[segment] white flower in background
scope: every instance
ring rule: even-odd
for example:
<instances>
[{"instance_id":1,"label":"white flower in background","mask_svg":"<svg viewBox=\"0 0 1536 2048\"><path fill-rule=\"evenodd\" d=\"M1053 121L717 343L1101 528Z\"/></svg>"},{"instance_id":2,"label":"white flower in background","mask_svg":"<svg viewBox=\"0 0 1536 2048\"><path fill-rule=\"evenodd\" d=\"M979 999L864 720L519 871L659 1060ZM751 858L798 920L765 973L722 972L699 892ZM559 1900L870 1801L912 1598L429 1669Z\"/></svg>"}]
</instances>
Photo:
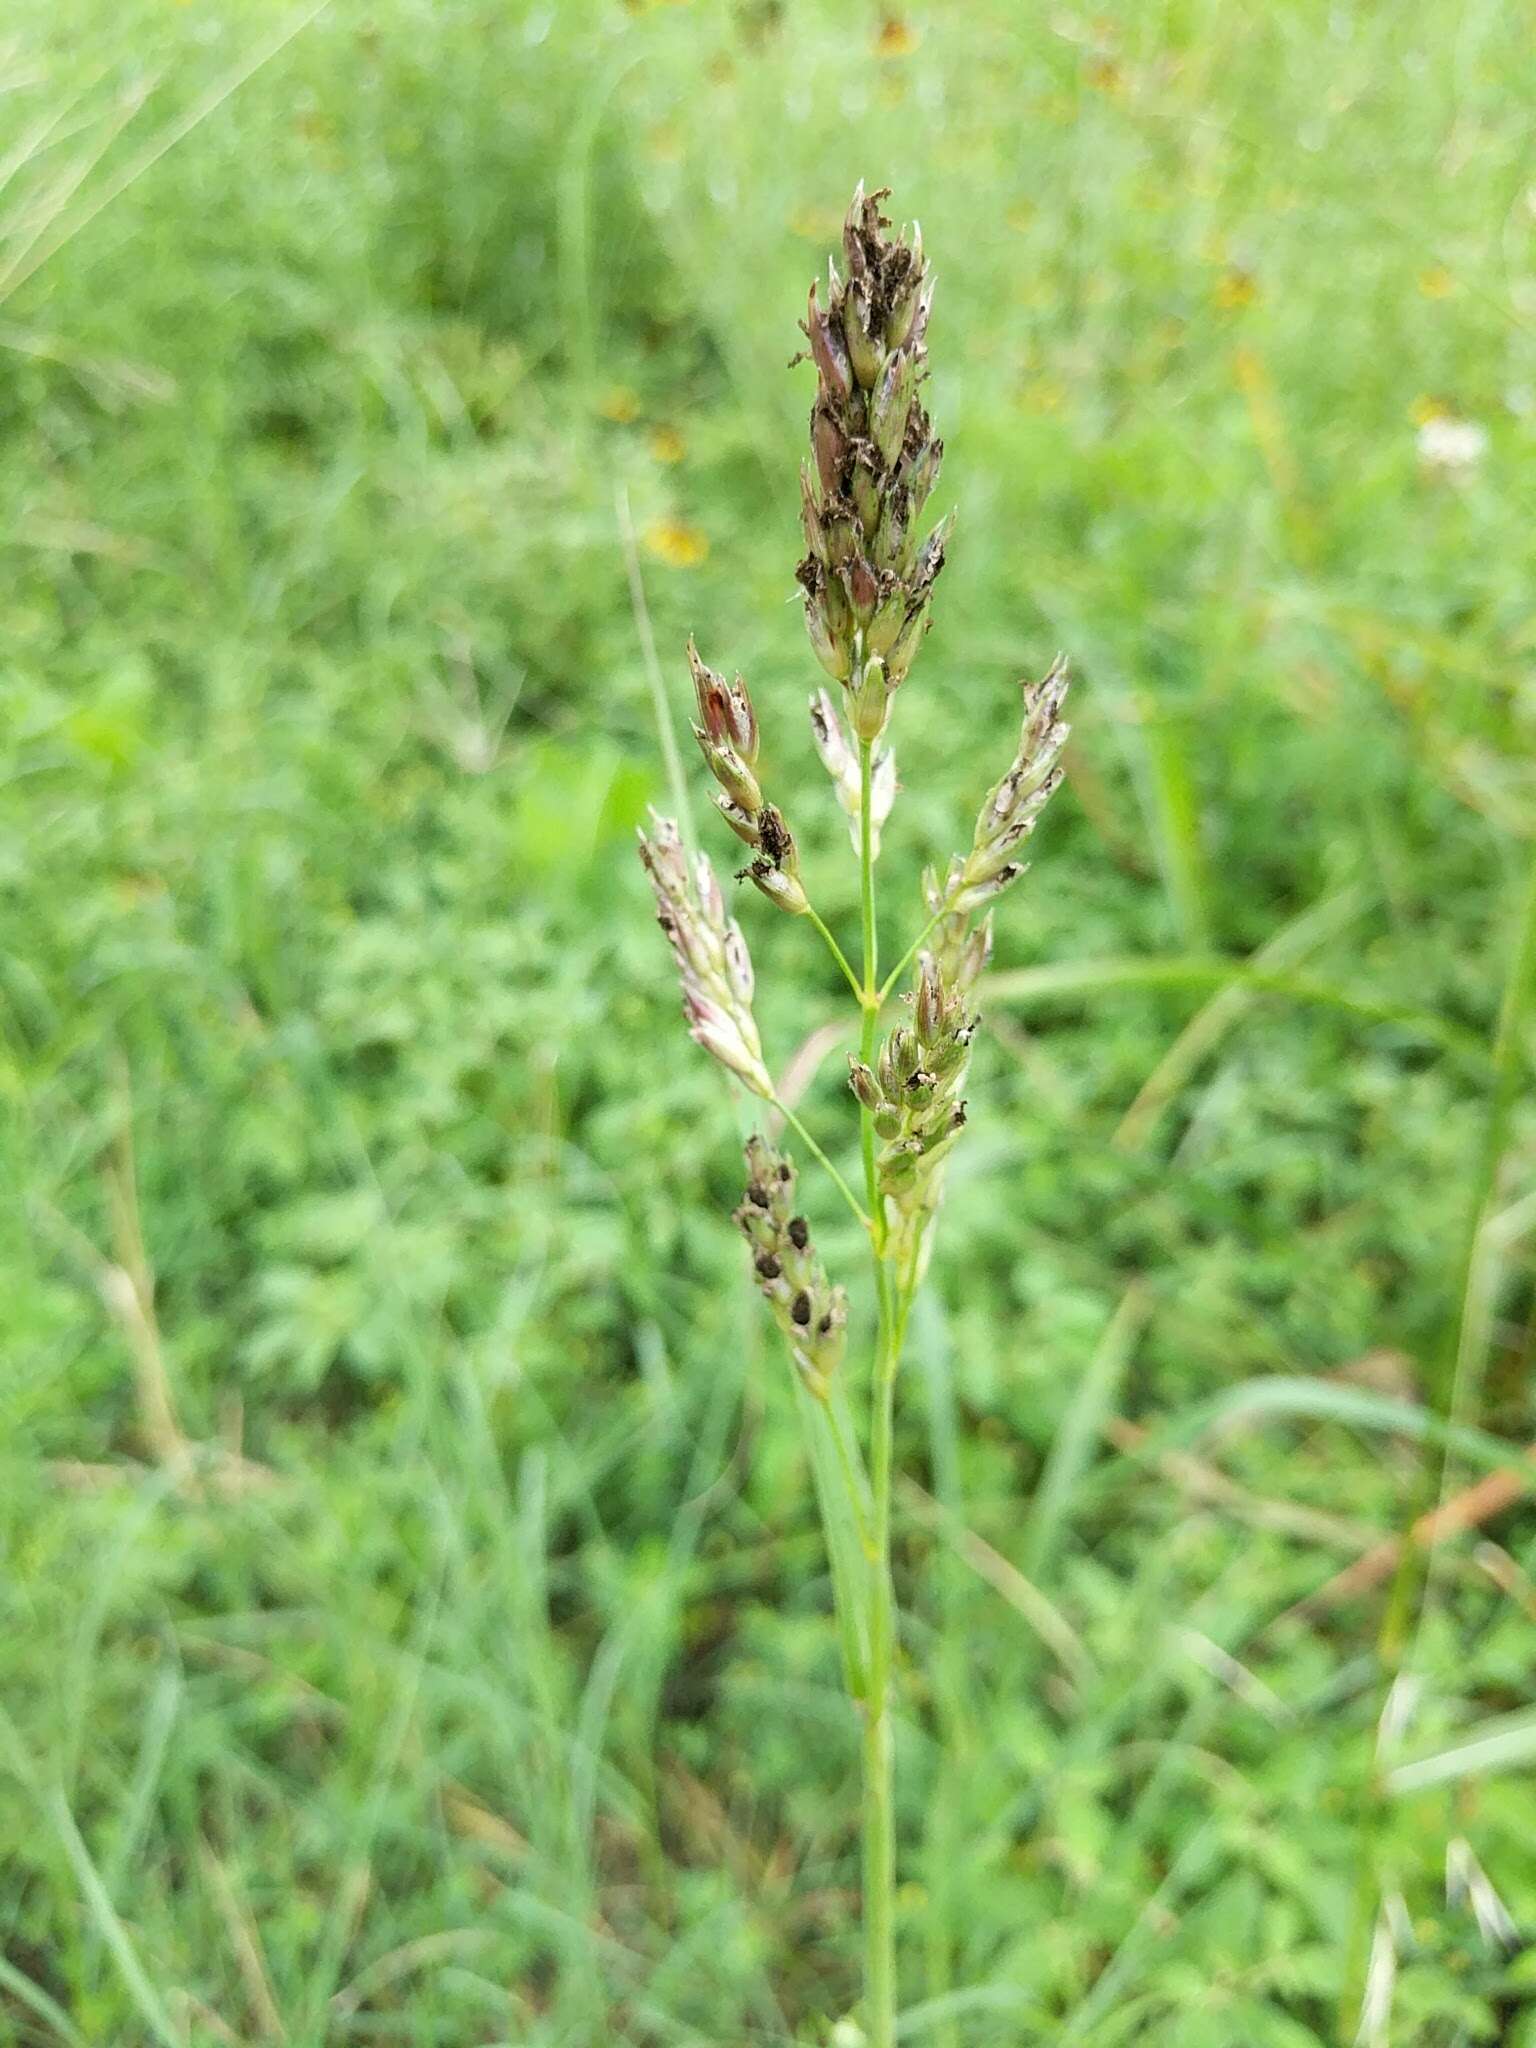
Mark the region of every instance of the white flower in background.
<instances>
[{"instance_id":1,"label":"white flower in background","mask_svg":"<svg viewBox=\"0 0 1536 2048\"><path fill-rule=\"evenodd\" d=\"M1435 414L1420 423L1417 435L1417 448L1420 461L1427 470L1455 482L1465 482L1474 474L1487 452L1489 435L1481 425L1449 415Z\"/></svg>"}]
</instances>

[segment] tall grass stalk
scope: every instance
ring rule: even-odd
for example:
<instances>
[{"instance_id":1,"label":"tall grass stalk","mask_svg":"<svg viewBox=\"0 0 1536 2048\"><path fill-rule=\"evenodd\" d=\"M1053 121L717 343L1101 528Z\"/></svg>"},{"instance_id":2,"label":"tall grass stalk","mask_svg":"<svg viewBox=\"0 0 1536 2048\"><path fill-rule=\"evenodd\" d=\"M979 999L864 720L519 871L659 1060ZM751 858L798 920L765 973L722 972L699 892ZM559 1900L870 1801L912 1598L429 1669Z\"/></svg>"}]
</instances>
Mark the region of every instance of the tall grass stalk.
<instances>
[{"instance_id":1,"label":"tall grass stalk","mask_svg":"<svg viewBox=\"0 0 1536 2048\"><path fill-rule=\"evenodd\" d=\"M896 1391L909 1316L927 1266L949 1153L967 1121L963 1088L977 1019L971 1000L991 954L991 904L1024 870L1019 854L1061 776L1063 664L1026 689L1016 756L981 806L968 851L925 877L914 938L882 982L876 860L897 784L889 735L896 698L924 638L951 522L922 534L922 515L944 452L922 403L933 286L918 230L892 238L879 201L859 187L843 227L844 276L830 264L826 307L813 284L803 327L817 380L800 496L807 553L797 569L812 648L843 700L820 687L809 700L813 737L849 826L858 867L860 938L858 970L809 897L790 820L760 783L758 713L740 675L729 682L687 646L698 711L694 733L716 786L715 806L751 855L740 875L783 913L804 918L826 943L858 1006L861 1026L848 1078L857 1103L863 1203L824 1146L777 1097L753 1015L754 975L746 942L706 855L689 856L676 822L658 817L640 847L678 968L690 1032L749 1092L779 1110L846 1202L867 1237L875 1315L862 1429L845 1387L848 1295L828 1275L795 1200L797 1172L788 1155L760 1134L747 1141L748 1187L735 1218L750 1246L755 1279L788 1345L828 1549L847 1692L862 1719L863 2033L871 2048L893 2048L898 2016L894 1703L898 1636L891 1553ZM881 1035L882 1012L909 968L908 1017Z\"/></svg>"}]
</instances>

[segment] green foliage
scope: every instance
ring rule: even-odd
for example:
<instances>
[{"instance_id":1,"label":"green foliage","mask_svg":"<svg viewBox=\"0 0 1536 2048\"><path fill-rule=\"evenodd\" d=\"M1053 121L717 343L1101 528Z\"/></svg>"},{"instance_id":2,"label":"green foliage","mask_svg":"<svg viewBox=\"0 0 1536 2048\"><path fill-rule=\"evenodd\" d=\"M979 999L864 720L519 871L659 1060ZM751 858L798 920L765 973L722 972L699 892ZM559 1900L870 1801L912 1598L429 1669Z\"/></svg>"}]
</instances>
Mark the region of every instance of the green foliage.
<instances>
[{"instance_id":1,"label":"green foliage","mask_svg":"<svg viewBox=\"0 0 1536 2048\"><path fill-rule=\"evenodd\" d=\"M902 1388L898 1561L906 1629L900 1733L907 2034L936 2048L1332 2042L1361 1860L1402 1907L1394 2044L1532 2039L1536 1976L1444 1895L1446 1841L1466 1837L1524 1937L1536 1926L1536 1795L1524 1751L1370 1802L1384 1592L1291 1611L1420 1502L1417 1402L1440 1389L1491 1086L1487 1061L1536 814L1525 469L1532 457L1527 50L1515 12L1437 6L1415 25L1367 8L913 6L899 18L818 1L333 6L236 82L289 18L276 6L63 0L23 14L0 51L0 664L0 1093L4 1718L0 1722L0 2033L7 2041L625 2044L826 2041L856 1978L850 1793L858 1763L791 1391L740 1266L734 1124L706 1060L684 1044L631 837L663 781L614 505L628 491L667 682L683 709L685 632L741 661L764 712L773 788L819 777L800 704L816 680L790 593L806 372L784 373L803 296L857 176L893 184L938 264L932 407L959 522L924 661L897 704L897 758L923 765L885 840L886 901L961 844L1017 733L1016 680L1067 647L1078 665L1070 771L1009 918L933 1279ZM1394 1763L1454 1753L1529 1707L1536 1520L1520 1503L1438 1560L1408 1657L1414 1710ZM1497 1193L1512 1220L1465 1419L1515 1446L1533 1436L1529 1064ZM775 1061L804 1037L802 932L744 902ZM1126 1114L1233 961L1301 928L1203 1032L1152 1109ZM847 933L858 916L843 824L808 810L803 856L819 907ZM1480 424L1488 447L1461 475L1426 464L1415 437L1431 415ZM205 1476L177 1477L145 1391L160 1372ZM856 1265L847 1216L806 1183L833 1276ZM838 1054L802 1105L815 1129L840 1082ZM1465 1438L1446 1485L1482 1474L1489 1446ZM1142 980L1094 973L1125 959L1176 964ZM992 1560L1038 1570L1035 1607ZM1031 994L1028 969L1084 972Z\"/></svg>"}]
</instances>

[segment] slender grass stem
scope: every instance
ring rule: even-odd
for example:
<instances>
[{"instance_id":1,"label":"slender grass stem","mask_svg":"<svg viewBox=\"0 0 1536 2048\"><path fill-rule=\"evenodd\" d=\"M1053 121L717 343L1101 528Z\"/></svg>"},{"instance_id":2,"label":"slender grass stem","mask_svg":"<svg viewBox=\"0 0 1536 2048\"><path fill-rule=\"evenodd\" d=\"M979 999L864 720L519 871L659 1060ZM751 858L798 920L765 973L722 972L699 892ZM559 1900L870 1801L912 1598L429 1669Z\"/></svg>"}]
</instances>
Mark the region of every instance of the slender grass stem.
<instances>
[{"instance_id":1,"label":"slender grass stem","mask_svg":"<svg viewBox=\"0 0 1536 2048\"><path fill-rule=\"evenodd\" d=\"M896 2008L894 1907L895 1881L894 1760L890 1695L894 1621L890 1565L893 1417L897 1316L886 1252L886 1231L879 1197L872 1113L861 1106L861 1143L872 1228L878 1319L871 1403L870 1447L873 1536L869 1570L870 1669L864 1733L863 1857L865 1960L865 2032L870 2048L894 2048ZM861 1058L868 1065L873 1053L878 1007L878 943L872 838L872 742L860 739L860 890L863 951Z\"/></svg>"},{"instance_id":2,"label":"slender grass stem","mask_svg":"<svg viewBox=\"0 0 1536 2048\"><path fill-rule=\"evenodd\" d=\"M831 1436L834 1443L852 1514L866 1559L873 1556L874 1536L866 1511L867 1483L863 1476L856 1446L849 1438L846 1415L830 1399L826 1404Z\"/></svg>"},{"instance_id":3,"label":"slender grass stem","mask_svg":"<svg viewBox=\"0 0 1536 2048\"><path fill-rule=\"evenodd\" d=\"M877 1672L871 1677L871 1695L867 1704L863 1746L866 1795L864 1814L864 1866L866 1965L865 2036L870 2048L894 2048L896 2011L894 1951L895 1852L893 1786L893 1749L887 1675Z\"/></svg>"},{"instance_id":4,"label":"slender grass stem","mask_svg":"<svg viewBox=\"0 0 1536 2048\"><path fill-rule=\"evenodd\" d=\"M867 1066L872 1058L877 1021L876 978L878 967L878 935L875 905L871 807L872 797L872 742L860 741L861 808L860 821L861 916L863 959L863 976L860 994L862 1008L860 1059ZM871 1214L876 1218L875 1250L878 1261L883 1252L884 1227L879 1217L873 1117L869 1109L861 1107L861 1139L867 1200Z\"/></svg>"},{"instance_id":5,"label":"slender grass stem","mask_svg":"<svg viewBox=\"0 0 1536 2048\"><path fill-rule=\"evenodd\" d=\"M694 824L687 782L677 744L675 728L656 647L646 596L627 489L620 483L615 490L615 512L631 598L632 611L668 785L670 802L689 846L695 844Z\"/></svg>"},{"instance_id":6,"label":"slender grass stem","mask_svg":"<svg viewBox=\"0 0 1536 2048\"><path fill-rule=\"evenodd\" d=\"M946 914L945 908L941 906L929 919L881 985L877 993L877 1004L882 1007L889 998L900 978L912 961L925 941Z\"/></svg>"},{"instance_id":7,"label":"slender grass stem","mask_svg":"<svg viewBox=\"0 0 1536 2048\"><path fill-rule=\"evenodd\" d=\"M811 923L820 934L845 977L857 1001L862 1005L867 1001L864 987L831 931L813 907L808 905L807 914Z\"/></svg>"},{"instance_id":8,"label":"slender grass stem","mask_svg":"<svg viewBox=\"0 0 1536 2048\"><path fill-rule=\"evenodd\" d=\"M870 2048L894 2048L896 1993L894 1918L895 1866L894 1772L891 1702L895 1602L890 1577L890 1522L895 1364L893 1349L895 1330L888 1270L883 1259L877 1261L879 1316L871 1422L871 1486L874 1528L869 1577L870 1609L870 1664L864 1740L863 1866L866 1961L865 2029Z\"/></svg>"},{"instance_id":9,"label":"slender grass stem","mask_svg":"<svg viewBox=\"0 0 1536 2048\"><path fill-rule=\"evenodd\" d=\"M867 1231L874 1230L871 1219L859 1202L845 1178L807 1128L796 1112L780 1099L773 1097L773 1106L794 1130L831 1179L860 1226Z\"/></svg>"}]
</instances>

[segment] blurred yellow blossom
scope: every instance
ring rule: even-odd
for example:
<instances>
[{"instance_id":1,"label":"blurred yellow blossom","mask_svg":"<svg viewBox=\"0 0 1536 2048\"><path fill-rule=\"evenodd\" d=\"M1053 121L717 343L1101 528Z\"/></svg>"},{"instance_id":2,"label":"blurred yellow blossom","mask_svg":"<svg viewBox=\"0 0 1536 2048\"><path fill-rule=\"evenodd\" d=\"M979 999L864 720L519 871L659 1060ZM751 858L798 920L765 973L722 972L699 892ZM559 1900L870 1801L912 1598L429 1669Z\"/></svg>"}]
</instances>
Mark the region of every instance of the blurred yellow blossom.
<instances>
[{"instance_id":1,"label":"blurred yellow blossom","mask_svg":"<svg viewBox=\"0 0 1536 2048\"><path fill-rule=\"evenodd\" d=\"M667 519L653 521L645 528L644 541L647 552L668 566L676 568L691 568L703 562L709 554L709 541L700 529L684 521Z\"/></svg>"},{"instance_id":2,"label":"blurred yellow blossom","mask_svg":"<svg viewBox=\"0 0 1536 2048\"><path fill-rule=\"evenodd\" d=\"M629 386L615 385L608 388L598 400L597 409L602 417L619 424L629 424L639 416L640 404L637 394Z\"/></svg>"},{"instance_id":3,"label":"blurred yellow blossom","mask_svg":"<svg viewBox=\"0 0 1536 2048\"><path fill-rule=\"evenodd\" d=\"M920 40L918 32L907 22L897 17L891 16L885 19L877 35L874 46L876 55L887 58L905 56L916 50Z\"/></svg>"},{"instance_id":4,"label":"blurred yellow blossom","mask_svg":"<svg viewBox=\"0 0 1536 2048\"><path fill-rule=\"evenodd\" d=\"M649 438L650 452L657 461L668 465L682 462L686 453L686 443L681 433L672 425L662 424L654 428Z\"/></svg>"},{"instance_id":5,"label":"blurred yellow blossom","mask_svg":"<svg viewBox=\"0 0 1536 2048\"><path fill-rule=\"evenodd\" d=\"M1257 283L1251 273L1235 265L1225 271L1213 289L1213 302L1220 310L1236 310L1255 303L1259 295Z\"/></svg>"}]
</instances>

